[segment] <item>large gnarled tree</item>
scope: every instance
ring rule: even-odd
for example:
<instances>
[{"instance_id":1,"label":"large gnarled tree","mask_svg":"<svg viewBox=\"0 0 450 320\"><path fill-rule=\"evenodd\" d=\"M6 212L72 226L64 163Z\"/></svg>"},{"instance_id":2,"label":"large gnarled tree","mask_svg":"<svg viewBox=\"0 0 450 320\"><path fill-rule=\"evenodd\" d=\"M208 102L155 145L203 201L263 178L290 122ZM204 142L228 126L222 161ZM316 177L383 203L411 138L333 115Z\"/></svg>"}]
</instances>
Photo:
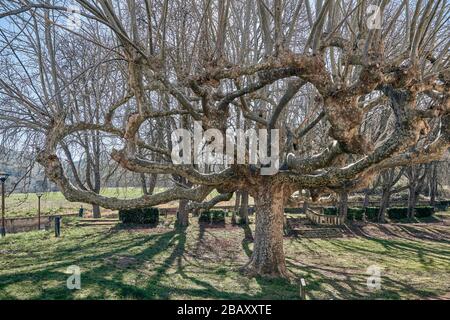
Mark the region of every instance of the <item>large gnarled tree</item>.
<instances>
[{"instance_id":1,"label":"large gnarled tree","mask_svg":"<svg viewBox=\"0 0 450 320\"><path fill-rule=\"evenodd\" d=\"M259 0L249 1L227 0L143 0L137 1L79 0L75 1L3 1L0 14L2 31L1 44L7 54L3 53L0 83L1 95L11 109L0 115L2 124L15 123L24 127L35 126L43 138L37 158L51 180L57 184L68 200L85 202L113 209L152 206L174 200L201 202L215 189L227 198L238 189L248 191L255 201L256 217L254 250L246 269L252 273L282 277L287 273L283 248L283 209L290 196L298 190L307 189L315 196L324 191L347 191L362 187L381 169L431 161L439 158L450 147L448 5L447 1L323 1ZM63 142L82 131L103 132L105 139L117 141L110 155L123 169L142 174L169 174L189 181L189 187L177 184L172 189L134 199L107 198L73 185L64 170ZM192 129L195 121L201 121L203 129L218 129L224 133L228 127L280 129L280 169L275 175L261 175L261 167L240 164L207 166L175 164L171 162L170 132L178 128ZM73 103L82 99L83 92L70 90L70 85L88 73L94 82L96 73L106 64L109 73L103 78L106 84L122 89L122 96L101 106L98 121L90 122L86 116L75 120L71 115ZM63 65L67 59L92 59L88 53L83 57L71 55L64 42L75 38L85 46L95 48L96 62L69 79ZM69 4L80 7L81 27L75 30L63 24ZM142 139L144 127L164 133L157 140ZM39 99L46 85L50 96ZM28 75L20 60L32 66ZM374 126L383 128L382 134L371 132ZM390 125L379 125L389 117ZM27 80L18 86L17 79Z\"/></svg>"}]
</instances>

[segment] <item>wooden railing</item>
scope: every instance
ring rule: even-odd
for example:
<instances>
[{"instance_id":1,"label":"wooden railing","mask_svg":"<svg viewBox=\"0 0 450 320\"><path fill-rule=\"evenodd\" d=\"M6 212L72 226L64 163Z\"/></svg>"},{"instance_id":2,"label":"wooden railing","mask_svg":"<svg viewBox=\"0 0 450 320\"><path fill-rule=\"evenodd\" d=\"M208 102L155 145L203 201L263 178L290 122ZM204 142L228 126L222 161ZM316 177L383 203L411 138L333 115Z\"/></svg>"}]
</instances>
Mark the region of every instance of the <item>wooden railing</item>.
<instances>
[{"instance_id":1,"label":"wooden railing","mask_svg":"<svg viewBox=\"0 0 450 320\"><path fill-rule=\"evenodd\" d=\"M307 211L306 215L308 219L312 221L313 223L325 225L340 225L344 224L345 220L344 217L337 216L331 215L327 215L321 214L312 210L308 208Z\"/></svg>"}]
</instances>

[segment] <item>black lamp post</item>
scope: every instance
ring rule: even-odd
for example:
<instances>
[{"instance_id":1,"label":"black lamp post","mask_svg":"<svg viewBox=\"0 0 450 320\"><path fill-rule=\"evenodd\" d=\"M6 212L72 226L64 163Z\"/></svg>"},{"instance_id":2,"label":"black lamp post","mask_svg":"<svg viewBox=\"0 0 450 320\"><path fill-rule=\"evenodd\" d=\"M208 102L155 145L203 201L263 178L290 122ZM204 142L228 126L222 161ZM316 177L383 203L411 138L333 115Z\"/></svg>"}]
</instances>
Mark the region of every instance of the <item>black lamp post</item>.
<instances>
[{"instance_id":1,"label":"black lamp post","mask_svg":"<svg viewBox=\"0 0 450 320\"><path fill-rule=\"evenodd\" d=\"M43 193L37 192L39 193L36 193L37 198L38 196L38 230L40 230L41 222L41 198L43 195Z\"/></svg>"},{"instance_id":2,"label":"black lamp post","mask_svg":"<svg viewBox=\"0 0 450 320\"><path fill-rule=\"evenodd\" d=\"M2 188L2 193L1 191L2 197L2 203L1 207L2 211L2 223L0 232L2 237L4 237L6 234L5 223L5 183L7 179L9 176L10 175L4 172L0 172L0 180Z\"/></svg>"}]
</instances>

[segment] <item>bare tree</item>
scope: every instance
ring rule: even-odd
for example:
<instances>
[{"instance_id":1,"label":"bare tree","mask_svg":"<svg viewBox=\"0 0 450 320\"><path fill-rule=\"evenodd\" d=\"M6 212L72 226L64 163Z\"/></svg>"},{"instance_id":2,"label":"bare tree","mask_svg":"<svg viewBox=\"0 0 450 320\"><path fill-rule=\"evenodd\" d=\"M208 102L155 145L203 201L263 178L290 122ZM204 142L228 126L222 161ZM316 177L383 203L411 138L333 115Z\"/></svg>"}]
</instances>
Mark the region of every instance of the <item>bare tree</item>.
<instances>
[{"instance_id":1,"label":"bare tree","mask_svg":"<svg viewBox=\"0 0 450 320\"><path fill-rule=\"evenodd\" d=\"M378 214L378 221L385 222L385 215L390 203L390 199L392 195L403 190L402 188L392 189L398 182L404 173L403 169L398 170L395 168L391 168L383 171L380 175L381 195L380 206Z\"/></svg>"}]
</instances>

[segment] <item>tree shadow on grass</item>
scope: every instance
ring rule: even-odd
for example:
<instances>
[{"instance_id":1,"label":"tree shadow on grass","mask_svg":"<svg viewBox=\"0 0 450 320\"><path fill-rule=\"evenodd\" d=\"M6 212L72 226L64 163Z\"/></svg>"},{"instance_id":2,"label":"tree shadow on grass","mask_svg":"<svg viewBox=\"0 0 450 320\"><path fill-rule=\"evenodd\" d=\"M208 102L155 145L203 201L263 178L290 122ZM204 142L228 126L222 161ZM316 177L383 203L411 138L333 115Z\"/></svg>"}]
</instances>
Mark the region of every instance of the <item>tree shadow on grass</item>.
<instances>
[{"instance_id":1,"label":"tree shadow on grass","mask_svg":"<svg viewBox=\"0 0 450 320\"><path fill-rule=\"evenodd\" d=\"M71 291L66 288L66 280L69 275L64 274L64 270L71 265L76 265L81 266L82 288L98 288L95 292L88 296L89 299L102 299L106 298L105 294L107 290L119 291L119 297L123 298L131 294L143 294L139 290L122 282L120 269L110 265L116 256L128 256L132 257L138 261L149 260L166 248L174 237L177 232L173 231L161 234L154 234L146 236L138 241L134 238L128 241L124 241L119 245L115 245L105 252L91 255L88 252L89 248L84 245L77 245L78 250L73 250L66 248L62 252L57 252L38 262L45 263L51 263L51 265L41 270L18 272L11 274L0 275L0 286L4 288L10 285L14 285L28 281L35 283L49 282L50 283L56 283L59 285L46 288L35 288L39 291L33 296L33 299L73 299L78 290ZM142 252L134 257L128 253L129 250L138 247L152 243L154 243ZM101 246L101 242L105 240L108 236L103 236L96 244L96 250ZM70 253L76 251L85 253L76 257L70 256ZM100 265L84 271L82 270L96 264ZM105 243L105 247L111 246L111 243Z\"/></svg>"},{"instance_id":2,"label":"tree shadow on grass","mask_svg":"<svg viewBox=\"0 0 450 320\"><path fill-rule=\"evenodd\" d=\"M242 287L236 292L232 289L223 289L217 284L217 275L227 277L228 269L219 270L214 266L211 270L206 266L201 266L192 273L188 273L184 270L187 265L184 260L186 241L186 235L185 230L174 230L163 234L137 235L130 239L115 239L112 235L117 233L105 234L100 236L91 241L83 242L81 238L76 240L76 244L65 245L61 251L53 250L33 261L35 265L41 265L40 269L30 270L25 267L14 273L0 275L0 287L6 288L0 295L2 299L32 298L37 299L108 299L112 298L123 299L169 299L174 295L195 298L236 299L259 299L276 298L279 292L286 292L286 283L257 279L261 289L254 295L241 291ZM64 273L69 265L78 265L81 269L81 290L67 290L66 281L69 275ZM169 280L177 273L188 285L184 288L175 281L173 287ZM213 282L203 275L209 273L215 276ZM31 284L31 293L24 286ZM240 279L234 279L238 285ZM235 277L240 275L230 274ZM126 277L131 275L132 279Z\"/></svg>"},{"instance_id":3,"label":"tree shadow on grass","mask_svg":"<svg viewBox=\"0 0 450 320\"><path fill-rule=\"evenodd\" d=\"M89 299L167 299L175 297L230 299L299 299L299 287L296 281L258 277L247 279L229 269L225 264L223 268L217 268L217 263L211 267L199 261L194 270L186 269L192 266L185 256L186 244L186 230L173 230L165 233L145 235L141 233L132 234L131 238L122 238L119 233L104 234L87 241L77 240L75 244L65 245L60 252L55 250L49 251L48 255L36 257L38 265L50 264L42 269L29 271L24 268L15 273L4 274L0 275L0 287L10 289L0 294L2 299L15 299L21 296L12 291L11 286L23 286L28 283L34 285L35 293L27 296L36 299L71 299L83 297ZM419 297L433 297L433 293L426 290L418 290L389 277L383 278L383 291L379 293L367 292L366 275L340 273L332 269L326 270L319 266L307 266L288 260L288 268L299 277L306 279L310 299L321 298L347 299L352 298L377 298L396 299L400 298L399 292L408 291ZM428 254L449 255L450 251L431 248L421 248L419 244L373 239L387 248L417 252L424 259ZM79 265L82 269L82 291L71 291L66 288L67 275L62 272L70 265ZM347 249L366 253L371 251L347 241L332 242ZM225 282L229 277L238 287L221 289L220 283L221 276ZM251 250L248 242L241 242L247 257L251 256ZM186 282L187 286L177 283L177 276ZM255 291L255 281L258 286Z\"/></svg>"},{"instance_id":4,"label":"tree shadow on grass","mask_svg":"<svg viewBox=\"0 0 450 320\"><path fill-rule=\"evenodd\" d=\"M379 290L370 289L367 285L368 273L348 272L320 266L307 265L296 262L294 263L288 260L287 264L289 269L297 274L301 274L306 281L307 285L307 298L314 299L402 299L401 293L408 293L414 297L427 298L431 298L436 297L436 293L430 290L418 289L406 281L402 282L390 276L382 275L380 284L381 286Z\"/></svg>"}]
</instances>

